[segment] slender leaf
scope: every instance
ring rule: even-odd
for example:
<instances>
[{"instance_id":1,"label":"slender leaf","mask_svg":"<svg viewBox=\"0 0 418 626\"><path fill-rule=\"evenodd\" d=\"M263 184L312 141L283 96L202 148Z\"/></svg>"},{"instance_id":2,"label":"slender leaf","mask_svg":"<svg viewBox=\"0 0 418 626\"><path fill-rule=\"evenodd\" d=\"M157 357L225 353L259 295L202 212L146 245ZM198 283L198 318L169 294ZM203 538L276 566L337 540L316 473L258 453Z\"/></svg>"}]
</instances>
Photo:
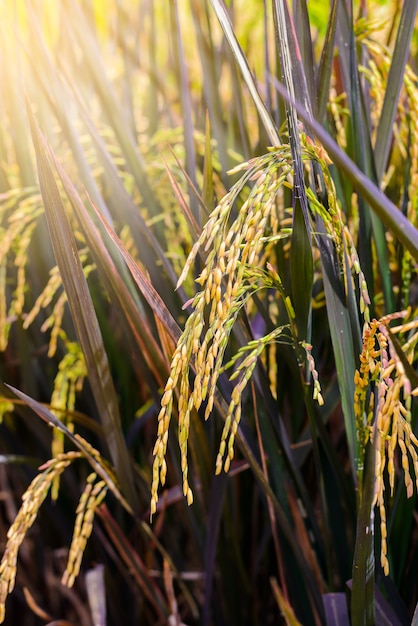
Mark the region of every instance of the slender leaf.
<instances>
[{"instance_id":1,"label":"slender leaf","mask_svg":"<svg viewBox=\"0 0 418 626\"><path fill-rule=\"evenodd\" d=\"M247 61L235 34L231 21L225 6L222 0L210 0L211 4L223 30L226 38L242 74L243 79L249 90L252 98L257 108L258 113L263 123L269 138L273 146L277 146L281 143L272 119L260 95Z\"/></svg>"},{"instance_id":2,"label":"slender leaf","mask_svg":"<svg viewBox=\"0 0 418 626\"><path fill-rule=\"evenodd\" d=\"M82 439L75 435L45 406L25 394L12 386L5 383L6 387L12 391L16 396L26 404L41 418L49 425L51 425L59 430L72 442L75 447L79 449L88 461L94 470L106 483L108 487L122 505L129 513L133 514L133 510L122 494L119 486L115 481L113 474L107 469L105 464L96 457L92 455L91 450Z\"/></svg>"},{"instance_id":3,"label":"slender leaf","mask_svg":"<svg viewBox=\"0 0 418 626\"><path fill-rule=\"evenodd\" d=\"M326 35L322 51L321 56L318 74L317 89L318 112L317 117L318 121L322 124L325 119L332 73L334 56L334 47L338 14L338 10L339 0L332 0L330 16L328 22Z\"/></svg>"},{"instance_id":4,"label":"slender leaf","mask_svg":"<svg viewBox=\"0 0 418 626\"><path fill-rule=\"evenodd\" d=\"M75 329L85 358L90 382L103 426L105 439L120 480L134 509L137 498L135 494L129 457L122 434L118 403L99 326L79 257L75 238L55 181L50 164L43 149L42 137L28 103L27 108L36 155L41 189L53 248L69 304Z\"/></svg>"},{"instance_id":5,"label":"slender leaf","mask_svg":"<svg viewBox=\"0 0 418 626\"><path fill-rule=\"evenodd\" d=\"M283 85L274 79L272 79L278 91L285 99L292 101L300 117L306 125L319 140L332 158L334 162L354 185L358 193L362 194L376 214L410 252L414 259L418 261L418 231L411 223L380 189L377 185L372 182L344 152L322 126L312 119L301 104L291 99Z\"/></svg>"},{"instance_id":6,"label":"slender leaf","mask_svg":"<svg viewBox=\"0 0 418 626\"><path fill-rule=\"evenodd\" d=\"M374 583L375 579L374 550L374 512L373 507L375 480L375 446L370 442L366 451L364 478L360 495L360 501L353 566L351 601L351 626L375 626L375 606Z\"/></svg>"},{"instance_id":7,"label":"slender leaf","mask_svg":"<svg viewBox=\"0 0 418 626\"><path fill-rule=\"evenodd\" d=\"M403 3L397 34L396 41L393 52L391 65L389 71L382 110L377 131L375 147L374 149L375 157L377 180L380 182L387 166L387 161L392 140L393 134L393 125L395 118L400 94L403 83L406 64L410 53L410 45L415 23L415 19L418 8L418 0L412 0Z\"/></svg>"},{"instance_id":8,"label":"slender leaf","mask_svg":"<svg viewBox=\"0 0 418 626\"><path fill-rule=\"evenodd\" d=\"M74 186L60 165L47 142L44 140L43 147L50 160L54 165L85 234L91 252L96 262L97 267L112 301L118 302L123 313L122 322L127 321L136 340L141 353L144 357L148 370L152 372L161 387L164 381L162 374L166 368L166 362L157 343L153 337L153 333L143 311L138 310L137 306L125 285L103 241L105 233L96 227Z\"/></svg>"},{"instance_id":9,"label":"slender leaf","mask_svg":"<svg viewBox=\"0 0 418 626\"><path fill-rule=\"evenodd\" d=\"M307 232L301 205L299 199L296 199L294 211L291 245L290 263L292 291L292 300L296 318L296 323L298 330L298 336L309 341L309 333L308 329L311 312L311 299L313 279L313 263L311 242Z\"/></svg>"},{"instance_id":10,"label":"slender leaf","mask_svg":"<svg viewBox=\"0 0 418 626\"><path fill-rule=\"evenodd\" d=\"M296 0L293 4L293 21L295 34L295 38L299 45L300 49L300 55L306 79L306 83L313 114L317 118L316 81L317 83L316 68L314 59L313 44L310 34L311 30L307 0Z\"/></svg>"},{"instance_id":11,"label":"slender leaf","mask_svg":"<svg viewBox=\"0 0 418 626\"><path fill-rule=\"evenodd\" d=\"M181 97L183 117L184 139L184 143L186 159L185 167L187 172L195 187L197 186L196 175L196 158L193 133L194 134L192 114L192 107L190 91L188 87L189 83L179 19L179 14L177 0L171 0L170 5L170 12L175 40L175 54L180 76L179 92ZM200 223L198 205L193 194L189 193L191 209L196 221Z\"/></svg>"}]
</instances>

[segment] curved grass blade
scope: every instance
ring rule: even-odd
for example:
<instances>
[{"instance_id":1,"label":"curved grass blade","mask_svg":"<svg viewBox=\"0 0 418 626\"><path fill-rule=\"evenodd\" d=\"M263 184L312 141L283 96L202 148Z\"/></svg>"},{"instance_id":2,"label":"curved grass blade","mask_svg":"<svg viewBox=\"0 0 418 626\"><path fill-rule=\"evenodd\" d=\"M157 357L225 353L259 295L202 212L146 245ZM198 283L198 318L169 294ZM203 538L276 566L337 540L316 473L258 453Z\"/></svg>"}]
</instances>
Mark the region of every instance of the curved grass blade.
<instances>
[{"instance_id":1,"label":"curved grass blade","mask_svg":"<svg viewBox=\"0 0 418 626\"><path fill-rule=\"evenodd\" d=\"M270 141L273 146L279 146L281 143L273 121L260 95L247 61L235 34L231 21L225 6L222 0L210 0L211 4L220 24L247 86L249 90Z\"/></svg>"},{"instance_id":2,"label":"curved grass blade","mask_svg":"<svg viewBox=\"0 0 418 626\"><path fill-rule=\"evenodd\" d=\"M54 253L67 296L76 333L84 354L90 383L103 427L104 435L110 454L120 481L126 491L128 499L135 510L137 499L134 489L132 471L128 452L123 438L117 398L97 318L78 254L77 246L73 232L56 184L51 165L43 149L42 137L28 102L27 109L36 156L41 190L49 230Z\"/></svg>"},{"instance_id":3,"label":"curved grass blade","mask_svg":"<svg viewBox=\"0 0 418 626\"><path fill-rule=\"evenodd\" d=\"M93 205L97 216L103 225L107 234L121 253L136 283L147 302L156 316L162 323L172 340L176 343L181 336L181 332L180 328L168 310L164 302L147 277L145 272L139 267L115 232Z\"/></svg>"},{"instance_id":4,"label":"curved grass blade","mask_svg":"<svg viewBox=\"0 0 418 626\"><path fill-rule=\"evenodd\" d=\"M309 98L311 104L313 116L317 117L316 82L316 68L314 60L313 46L311 36L311 31L309 15L307 5L307 0L297 0L293 2L293 21L296 39L300 48L301 62L303 66Z\"/></svg>"},{"instance_id":5,"label":"curved grass blade","mask_svg":"<svg viewBox=\"0 0 418 626\"><path fill-rule=\"evenodd\" d=\"M356 481L358 462L358 445L354 409L354 384L355 360L352 331L349 313L345 304L340 298L333 287L328 275L327 269L322 258L323 268L323 277L326 305L332 344L341 395L341 402L344 416L353 481Z\"/></svg>"},{"instance_id":6,"label":"curved grass blade","mask_svg":"<svg viewBox=\"0 0 418 626\"><path fill-rule=\"evenodd\" d=\"M58 429L72 442L75 447L79 449L90 464L95 472L103 479L110 490L125 509L128 512L132 515L134 514L133 509L121 493L120 488L116 483L112 474L107 468L105 464L92 454L91 450L85 441L70 431L48 408L9 384L4 383L6 387L12 391L16 396L28 406L42 419L48 424Z\"/></svg>"},{"instance_id":7,"label":"curved grass blade","mask_svg":"<svg viewBox=\"0 0 418 626\"><path fill-rule=\"evenodd\" d=\"M197 187L196 172L196 155L194 143L194 133L192 117L192 107L184 51L180 25L177 0L173 0L169 5L172 29L175 40L174 54L180 83L179 89L182 106L184 135L185 161L185 168L194 186ZM191 190L189 188L190 207L196 221L200 224L198 204Z\"/></svg>"},{"instance_id":8,"label":"curved grass blade","mask_svg":"<svg viewBox=\"0 0 418 626\"><path fill-rule=\"evenodd\" d=\"M45 141L44 148L55 167L85 235L90 250L95 260L97 268L110 297L113 302L118 302L123 315L123 319L127 321L147 366L144 370L145 377L149 370L153 375L159 386L163 385L167 366L166 361L154 337L145 314L140 312L116 267L109 252L104 244L105 233L96 226L75 188L57 160L51 149Z\"/></svg>"},{"instance_id":9,"label":"curved grass blade","mask_svg":"<svg viewBox=\"0 0 418 626\"><path fill-rule=\"evenodd\" d=\"M353 184L356 189L365 199L376 214L395 236L409 251L415 260L418 260L418 231L411 223L380 189L376 184L371 181L339 146L327 131L307 113L303 106L291 98L284 86L276 78L271 78L278 92L287 100L293 102L299 116L305 124L319 140L327 151L335 164L347 177Z\"/></svg>"},{"instance_id":10,"label":"curved grass blade","mask_svg":"<svg viewBox=\"0 0 418 626\"><path fill-rule=\"evenodd\" d=\"M376 141L374 149L377 180L380 182L386 167L388 157L393 135L393 124L395 117L405 71L405 67L408 59L411 40L414 29L415 19L418 8L418 0L411 0L403 3L399 24L385 91L384 101L377 131Z\"/></svg>"},{"instance_id":11,"label":"curved grass blade","mask_svg":"<svg viewBox=\"0 0 418 626\"><path fill-rule=\"evenodd\" d=\"M317 89L317 119L322 124L326 115L333 64L334 54L334 47L337 22L339 0L332 0L332 4L324 44L321 55L318 74Z\"/></svg>"},{"instance_id":12,"label":"curved grass blade","mask_svg":"<svg viewBox=\"0 0 418 626\"><path fill-rule=\"evenodd\" d=\"M291 606L280 589L276 579L272 577L270 581L274 597L280 610L280 612L286 625L287 626L303 626L297 619Z\"/></svg>"}]
</instances>

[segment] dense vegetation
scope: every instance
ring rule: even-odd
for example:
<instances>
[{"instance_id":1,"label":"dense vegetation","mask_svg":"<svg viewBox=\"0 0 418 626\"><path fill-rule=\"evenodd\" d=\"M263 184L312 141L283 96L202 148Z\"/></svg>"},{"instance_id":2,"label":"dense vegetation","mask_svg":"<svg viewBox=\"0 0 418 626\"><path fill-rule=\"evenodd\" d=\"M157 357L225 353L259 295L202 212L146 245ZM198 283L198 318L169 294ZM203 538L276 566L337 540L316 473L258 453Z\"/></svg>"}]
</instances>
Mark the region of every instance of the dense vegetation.
<instances>
[{"instance_id":1,"label":"dense vegetation","mask_svg":"<svg viewBox=\"0 0 418 626\"><path fill-rule=\"evenodd\" d=\"M418 147L415 136L418 125L417 34L414 27L418 2L321 2L273 0L107 1L69 1L4 1L1 6L0 197L0 408L0 622L27 626L62 620L71 624L265 625L270 624L418 624L416 487L418 474L417 406Z\"/></svg>"}]
</instances>

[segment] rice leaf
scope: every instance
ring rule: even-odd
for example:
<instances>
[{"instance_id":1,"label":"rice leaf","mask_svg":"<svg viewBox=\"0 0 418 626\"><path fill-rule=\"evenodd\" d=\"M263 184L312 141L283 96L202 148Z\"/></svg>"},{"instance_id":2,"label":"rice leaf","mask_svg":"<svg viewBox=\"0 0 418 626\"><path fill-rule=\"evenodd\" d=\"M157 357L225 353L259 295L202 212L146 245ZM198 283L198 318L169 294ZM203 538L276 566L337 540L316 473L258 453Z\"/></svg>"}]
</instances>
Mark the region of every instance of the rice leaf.
<instances>
[{"instance_id":1,"label":"rice leaf","mask_svg":"<svg viewBox=\"0 0 418 626\"><path fill-rule=\"evenodd\" d=\"M193 183L194 187L197 187L196 174L196 157L194 143L194 134L191 97L189 87L189 82L180 27L178 7L177 0L173 0L169 5L172 28L175 39L175 58L180 82L179 89L182 105L185 155L185 165L188 175ZM193 194L189 190L190 205L192 214L197 222L200 223L200 219L198 205Z\"/></svg>"},{"instance_id":2,"label":"rice leaf","mask_svg":"<svg viewBox=\"0 0 418 626\"><path fill-rule=\"evenodd\" d=\"M120 480L133 507L137 506L129 457L123 437L117 399L101 334L91 298L78 254L77 244L56 184L50 164L43 149L42 137L28 102L27 108L36 155L41 191L54 252L68 300L76 333L84 354L90 382L103 426L105 439Z\"/></svg>"},{"instance_id":3,"label":"rice leaf","mask_svg":"<svg viewBox=\"0 0 418 626\"><path fill-rule=\"evenodd\" d=\"M360 501L357 525L357 530L353 564L351 600L351 626L374 626L375 622L375 595L374 591L375 575L374 552L374 512L373 507L375 479L375 448L373 444L369 444L366 451L364 478L360 495Z\"/></svg>"},{"instance_id":4,"label":"rice leaf","mask_svg":"<svg viewBox=\"0 0 418 626\"><path fill-rule=\"evenodd\" d=\"M378 186L369 179L338 145L327 131L307 114L303 106L290 97L284 86L277 79L272 79L279 93L286 99L292 102L296 109L300 118L318 139L327 151L335 164L353 184L359 194L363 195L365 199L376 214L395 236L410 252L414 259L418 261L418 231L402 213L381 190Z\"/></svg>"},{"instance_id":5,"label":"rice leaf","mask_svg":"<svg viewBox=\"0 0 418 626\"><path fill-rule=\"evenodd\" d=\"M335 38L338 15L338 10L339 0L332 0L330 15L327 26L326 36L321 54L320 63L318 72L317 89L317 99L318 105L317 119L321 124L325 120L329 96L329 92L333 67Z\"/></svg>"},{"instance_id":6,"label":"rice leaf","mask_svg":"<svg viewBox=\"0 0 418 626\"><path fill-rule=\"evenodd\" d=\"M206 116L205 141L205 151L203 173L203 186L202 195L204 204L209 215L215 207L215 195L213 181L212 151L211 142L211 129L209 113L207 111Z\"/></svg>"},{"instance_id":7,"label":"rice leaf","mask_svg":"<svg viewBox=\"0 0 418 626\"><path fill-rule=\"evenodd\" d=\"M205 546L204 568L205 574L205 582L204 601L202 619L202 626L209 626L211 617L211 611L213 604L213 590L216 559L216 555L222 516L222 511L228 483L227 474L223 473L213 478L210 496L208 514L207 534Z\"/></svg>"},{"instance_id":8,"label":"rice leaf","mask_svg":"<svg viewBox=\"0 0 418 626\"><path fill-rule=\"evenodd\" d=\"M115 481L113 474L109 471L104 462L93 454L91 449L83 439L75 435L45 406L12 386L4 383L6 387L12 391L15 395L27 405L42 419L48 424L58 429L72 442L75 447L79 449L88 461L94 470L106 483L109 489L129 514L133 514L132 508L122 494L119 486Z\"/></svg>"},{"instance_id":9,"label":"rice leaf","mask_svg":"<svg viewBox=\"0 0 418 626\"><path fill-rule=\"evenodd\" d=\"M58 173L85 235L90 250L95 260L99 273L112 301L118 302L122 313L121 322L127 321L147 366L144 370L145 377L152 372L159 386L163 386L163 379L166 362L156 341L144 312L139 311L115 265L104 243L105 233L100 231L95 225L76 190L48 146L43 144Z\"/></svg>"},{"instance_id":10,"label":"rice leaf","mask_svg":"<svg viewBox=\"0 0 418 626\"><path fill-rule=\"evenodd\" d=\"M333 287L328 275L327 269L322 258L323 268L323 279L328 319L334 356L341 396L341 401L346 429L352 475L354 480L357 475L358 461L358 446L354 408L354 388L355 358L352 337L353 337L349 313L345 303Z\"/></svg>"},{"instance_id":11,"label":"rice leaf","mask_svg":"<svg viewBox=\"0 0 418 626\"><path fill-rule=\"evenodd\" d=\"M223 0L210 0L212 6L221 26L230 47L240 70L244 81L249 90L270 141L273 146L277 146L281 144L278 134L273 121L260 95L246 58L238 41L236 36Z\"/></svg>"},{"instance_id":12,"label":"rice leaf","mask_svg":"<svg viewBox=\"0 0 418 626\"><path fill-rule=\"evenodd\" d=\"M317 79L316 72L316 65L314 60L313 43L310 35L311 29L307 3L307 0L297 0L293 2L293 21L295 36L300 48L300 55L306 81L306 84L313 115L317 118L317 102L316 95L317 91L316 84Z\"/></svg>"},{"instance_id":13,"label":"rice leaf","mask_svg":"<svg viewBox=\"0 0 418 626\"><path fill-rule=\"evenodd\" d=\"M418 6L418 0L411 0L403 3L395 44L393 51L391 65L389 71L381 115L379 121L374 149L377 180L379 183L387 166L387 161L393 137L393 125L395 118L400 94L403 83L405 68L410 52L410 47Z\"/></svg>"},{"instance_id":14,"label":"rice leaf","mask_svg":"<svg viewBox=\"0 0 418 626\"><path fill-rule=\"evenodd\" d=\"M300 200L297 198L295 202L291 243L290 266L291 273L292 299L299 338L309 340L309 333L308 328L311 311L311 298L313 279L313 263L311 242L309 237L307 231Z\"/></svg>"}]
</instances>

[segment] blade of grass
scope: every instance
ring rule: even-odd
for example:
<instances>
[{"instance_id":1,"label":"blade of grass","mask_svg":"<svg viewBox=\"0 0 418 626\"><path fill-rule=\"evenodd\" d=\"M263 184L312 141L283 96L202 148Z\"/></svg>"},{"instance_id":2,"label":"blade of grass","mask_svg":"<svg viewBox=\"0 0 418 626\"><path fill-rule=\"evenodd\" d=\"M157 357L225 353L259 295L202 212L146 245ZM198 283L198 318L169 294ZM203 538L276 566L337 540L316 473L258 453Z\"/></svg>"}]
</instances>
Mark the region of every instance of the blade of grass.
<instances>
[{"instance_id":1,"label":"blade of grass","mask_svg":"<svg viewBox=\"0 0 418 626\"><path fill-rule=\"evenodd\" d=\"M293 4L293 22L295 30L296 39L300 47L301 60L304 70L305 78L313 115L317 117L316 83L315 64L312 43L310 22L306 0L296 0Z\"/></svg>"},{"instance_id":2,"label":"blade of grass","mask_svg":"<svg viewBox=\"0 0 418 626\"><path fill-rule=\"evenodd\" d=\"M354 482L356 481L358 462L358 445L354 409L354 387L355 359L349 313L344 303L336 293L328 276L327 269L322 259L323 267L323 278L328 320L334 356L341 396L341 401L345 423L349 451L351 471Z\"/></svg>"},{"instance_id":3,"label":"blade of grass","mask_svg":"<svg viewBox=\"0 0 418 626\"><path fill-rule=\"evenodd\" d=\"M179 82L179 91L182 105L185 155L185 168L194 186L197 187L196 172L196 157L193 134L194 136L191 98L183 45L182 37L181 33L177 0L171 0L169 6L172 28L175 39L175 62L178 68ZM189 190L190 208L195 219L200 225L200 216L197 202L191 190Z\"/></svg>"},{"instance_id":4,"label":"blade of grass","mask_svg":"<svg viewBox=\"0 0 418 626\"><path fill-rule=\"evenodd\" d=\"M298 337L309 342L310 333L311 307L311 299L313 280L313 266L312 247L309 235L306 226L301 205L299 198L296 198L295 202L292 233L291 240L290 263L292 294L292 303L294 308L296 325L298 330Z\"/></svg>"},{"instance_id":5,"label":"blade of grass","mask_svg":"<svg viewBox=\"0 0 418 626\"><path fill-rule=\"evenodd\" d=\"M238 41L225 6L222 0L210 0L211 4L224 33L232 52L239 67L244 80L249 90L270 141L273 146L279 146L281 143L273 121L260 95L246 58Z\"/></svg>"},{"instance_id":6,"label":"blade of grass","mask_svg":"<svg viewBox=\"0 0 418 626\"><path fill-rule=\"evenodd\" d=\"M107 469L104 463L91 453L91 449L86 444L83 440L72 433L47 407L33 399L11 385L4 383L7 388L11 390L14 394L28 406L42 419L49 425L51 425L59 430L72 442L75 447L79 449L88 461L96 473L103 479L110 490L125 509L128 512L133 515L133 509L121 493L120 489L111 473Z\"/></svg>"},{"instance_id":7,"label":"blade of grass","mask_svg":"<svg viewBox=\"0 0 418 626\"><path fill-rule=\"evenodd\" d=\"M283 85L273 77L271 79L280 95L294 104L299 116L305 124L319 140L327 151L335 164L348 178L352 182L358 193L362 194L376 214L395 236L409 251L415 260L418 260L418 231L411 223L380 189L376 184L371 181L339 146L331 136L321 125L311 118L302 105L291 98Z\"/></svg>"},{"instance_id":8,"label":"blade of grass","mask_svg":"<svg viewBox=\"0 0 418 626\"><path fill-rule=\"evenodd\" d=\"M404 76L406 64L410 53L410 45L412 36L414 29L415 19L418 8L418 0L412 0L403 3L395 44L393 51L391 65L389 71L382 110L377 131L375 147L374 147L377 181L380 182L387 165L387 161L392 140L393 134L393 123L395 118Z\"/></svg>"},{"instance_id":9,"label":"blade of grass","mask_svg":"<svg viewBox=\"0 0 418 626\"><path fill-rule=\"evenodd\" d=\"M209 114L207 110L206 115L205 142L205 151L203 171L203 181L202 198L208 214L211 214L215 207L215 194L213 182L212 150L211 145L211 127Z\"/></svg>"},{"instance_id":10,"label":"blade of grass","mask_svg":"<svg viewBox=\"0 0 418 626\"><path fill-rule=\"evenodd\" d=\"M194 242L198 239L201 231L199 225L190 209L186 199L183 194L179 186L164 157L162 157L163 162L171 185L174 193L185 217L191 234Z\"/></svg>"},{"instance_id":11,"label":"blade of grass","mask_svg":"<svg viewBox=\"0 0 418 626\"><path fill-rule=\"evenodd\" d=\"M29 103L26 104L37 161L41 192L43 198L47 220L54 252L68 300L76 333L84 354L90 382L102 423L106 442L120 480L134 509L137 501L135 493L129 456L122 434L118 403L102 338L96 315L78 254L77 245L48 160L43 150L42 136L38 128Z\"/></svg>"},{"instance_id":12,"label":"blade of grass","mask_svg":"<svg viewBox=\"0 0 418 626\"><path fill-rule=\"evenodd\" d=\"M75 188L49 147L43 144L58 173L85 235L89 248L112 302L118 302L122 313L122 321L127 321L147 366L144 370L144 375L148 375L148 371L152 372L159 386L164 384L166 361L155 339L145 314L140 312L125 285L103 241L104 232L99 230L95 225Z\"/></svg>"},{"instance_id":13,"label":"blade of grass","mask_svg":"<svg viewBox=\"0 0 418 626\"><path fill-rule=\"evenodd\" d=\"M223 503L225 498L228 481L227 475L224 473L214 477L210 493L209 508L207 522L207 532L204 561L205 580L204 601L202 619L202 626L209 626L211 617L211 612L213 604L213 581L215 570L216 551L220 529Z\"/></svg>"},{"instance_id":14,"label":"blade of grass","mask_svg":"<svg viewBox=\"0 0 418 626\"><path fill-rule=\"evenodd\" d=\"M324 122L326 116L333 65L336 30L338 15L338 10L339 0L332 0L332 4L324 43L321 55L318 74L317 89L317 98L318 106L317 119L320 123Z\"/></svg>"},{"instance_id":15,"label":"blade of grass","mask_svg":"<svg viewBox=\"0 0 418 626\"><path fill-rule=\"evenodd\" d=\"M374 512L373 508L375 477L375 448L373 444L369 444L365 461L364 479L360 496L360 502L357 526L357 531L353 564L351 599L351 626L373 626L375 622L375 613L374 574L375 570L374 561Z\"/></svg>"},{"instance_id":16,"label":"blade of grass","mask_svg":"<svg viewBox=\"0 0 418 626\"><path fill-rule=\"evenodd\" d=\"M105 69L96 38L87 36L90 30L80 6L71 2L65 2L67 20L71 28L71 32L74 36L83 54L83 66L96 89L102 107L117 138L126 160L127 166L135 178L136 183L145 204L152 213L159 213L160 211L155 195L150 187L146 173L144 161L130 132L129 128Z\"/></svg>"},{"instance_id":17,"label":"blade of grass","mask_svg":"<svg viewBox=\"0 0 418 626\"><path fill-rule=\"evenodd\" d=\"M286 626L302 626L300 622L297 619L291 606L286 598L282 592L275 578L271 578L270 582L273 592L275 599L280 610L280 612L285 622Z\"/></svg>"}]
</instances>

